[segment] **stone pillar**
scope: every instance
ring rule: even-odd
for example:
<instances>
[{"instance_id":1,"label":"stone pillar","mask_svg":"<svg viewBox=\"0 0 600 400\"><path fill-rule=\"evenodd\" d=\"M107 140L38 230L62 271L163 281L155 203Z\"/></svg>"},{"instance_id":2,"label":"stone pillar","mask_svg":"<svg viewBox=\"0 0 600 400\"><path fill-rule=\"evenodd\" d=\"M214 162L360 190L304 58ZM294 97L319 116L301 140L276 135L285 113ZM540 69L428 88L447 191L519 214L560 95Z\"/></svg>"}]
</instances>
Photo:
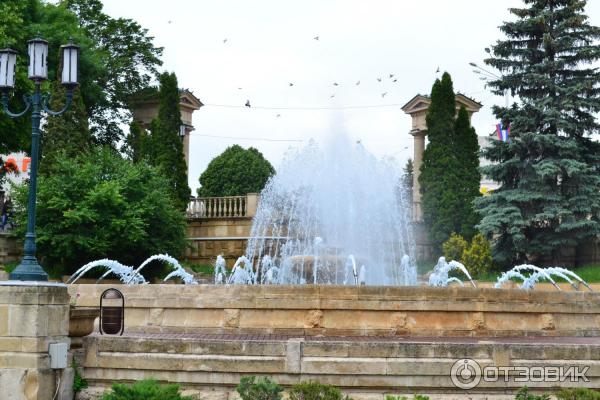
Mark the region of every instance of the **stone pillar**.
<instances>
[{"instance_id":1,"label":"stone pillar","mask_svg":"<svg viewBox=\"0 0 600 400\"><path fill-rule=\"evenodd\" d=\"M426 131L411 131L414 143L413 162L413 194L412 192L413 200L413 221L421 221L423 216L422 214L420 185L419 181L420 171L423 161L423 155L425 147L425 141Z\"/></svg>"},{"instance_id":2,"label":"stone pillar","mask_svg":"<svg viewBox=\"0 0 600 400\"><path fill-rule=\"evenodd\" d=\"M14 400L51 400L56 392L56 383L59 377L62 384L56 399L65 400L73 393L67 394L73 383L72 368L54 370L50 368L49 344L54 343L71 343L68 336L69 320L69 297L66 285L57 283L4 281L0 283L0 398Z\"/></svg>"},{"instance_id":3,"label":"stone pillar","mask_svg":"<svg viewBox=\"0 0 600 400\"><path fill-rule=\"evenodd\" d=\"M258 204L259 198L259 194L257 193L248 193L246 197L247 197L246 202L247 200L246 207L246 216L249 217L253 217L256 215Z\"/></svg>"},{"instance_id":4,"label":"stone pillar","mask_svg":"<svg viewBox=\"0 0 600 400\"><path fill-rule=\"evenodd\" d=\"M183 148L184 156L186 163L188 176L189 174L189 146L190 136L191 130L188 130L186 126L185 130L185 134L183 137Z\"/></svg>"}]
</instances>

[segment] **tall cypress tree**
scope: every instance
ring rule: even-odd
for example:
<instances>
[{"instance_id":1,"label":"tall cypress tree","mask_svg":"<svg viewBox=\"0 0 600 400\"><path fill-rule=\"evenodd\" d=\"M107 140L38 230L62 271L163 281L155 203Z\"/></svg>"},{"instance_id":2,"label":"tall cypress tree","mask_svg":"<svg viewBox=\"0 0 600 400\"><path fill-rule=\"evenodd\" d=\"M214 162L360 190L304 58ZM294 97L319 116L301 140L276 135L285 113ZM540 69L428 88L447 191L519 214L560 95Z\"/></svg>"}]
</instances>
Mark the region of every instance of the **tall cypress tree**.
<instances>
[{"instance_id":1,"label":"tall cypress tree","mask_svg":"<svg viewBox=\"0 0 600 400\"><path fill-rule=\"evenodd\" d=\"M456 177L453 172L458 166L452 150L453 146L454 120L456 111L455 106L455 96L451 76L445 72L442 79L435 82L432 88L431 101L426 118L429 142L423 154L423 162L419 179L422 196L422 206L424 222L429 232L429 238L437 249L441 248L441 244L456 230L454 214L458 199L457 193L452 189L456 187Z\"/></svg>"},{"instance_id":2,"label":"tall cypress tree","mask_svg":"<svg viewBox=\"0 0 600 400\"><path fill-rule=\"evenodd\" d=\"M600 58L600 29L589 24L585 11L586 0L524 0L525 7L510 9L516 20L504 23L500 28L506 38L497 42L489 51L490 57L484 62L502 72L502 77L490 83L495 93L501 94L507 89L520 100L509 108L494 107L495 116L511 126L511 139L507 142L497 141L483 153L493 164L484 168L484 173L501 184L500 188L477 201L482 220L479 229L493 239L495 258L507 266L512 263L526 261L535 262L544 256L551 256L554 262L560 262L560 248L574 246L600 232L600 144L591 137L600 127L594 115L600 111L600 72L589 65Z\"/></svg>"},{"instance_id":3,"label":"tall cypress tree","mask_svg":"<svg viewBox=\"0 0 600 400\"><path fill-rule=\"evenodd\" d=\"M458 191L459 203L457 204L456 215L460 215L460 229L455 232L470 240L476 233L476 226L479 221L479 217L476 212L473 203L476 198L480 196L480 187L481 175L479 169L479 145L477 135L475 129L471 126L469 116L466 109L463 105L459 110L455 124L454 153L457 158L457 170L459 186L455 189Z\"/></svg>"},{"instance_id":4,"label":"tall cypress tree","mask_svg":"<svg viewBox=\"0 0 600 400\"><path fill-rule=\"evenodd\" d=\"M179 132L181 124L180 110L179 105L180 99L177 78L174 73L164 73L160 75L159 108L157 120L153 123L152 138L152 151L155 164L160 167L166 177L170 180L172 193L177 206L183 211L187 208L191 192L188 185L187 172L187 167L184 156L183 145Z\"/></svg>"}]
</instances>

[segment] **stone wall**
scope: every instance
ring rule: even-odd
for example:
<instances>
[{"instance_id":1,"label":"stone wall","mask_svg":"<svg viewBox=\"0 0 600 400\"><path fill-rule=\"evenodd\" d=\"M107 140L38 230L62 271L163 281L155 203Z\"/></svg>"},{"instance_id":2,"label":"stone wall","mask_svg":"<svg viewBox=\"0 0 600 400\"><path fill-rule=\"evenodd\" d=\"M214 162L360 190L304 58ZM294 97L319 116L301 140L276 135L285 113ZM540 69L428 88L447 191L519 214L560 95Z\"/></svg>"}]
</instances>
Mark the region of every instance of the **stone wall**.
<instances>
[{"instance_id":1,"label":"stone wall","mask_svg":"<svg viewBox=\"0 0 600 400\"><path fill-rule=\"evenodd\" d=\"M100 394L113 382L129 382L150 377L165 382L177 382L188 394L199 394L202 400L215 400L240 399L234 393L235 387L244 375L267 375L286 387L303 381L314 380L339 387L355 400L384 400L387 394L411 396L416 393L429 395L434 399L514 399L514 392L526 384L534 392L549 392L561 387L581 386L591 388L600 388L600 344L590 339L546 341L531 339L507 341L498 340L472 341L428 339L418 340L403 338L396 340L383 340L379 338L274 338L257 336L242 337L200 337L192 335L163 335L111 337L93 335L85 338L84 375L91 386L83 393L87 397ZM583 369L589 367L586 376L589 381L571 382L515 382L515 375L492 382L483 381L475 388L468 391L456 388L451 381L452 365L466 358L474 360L482 368L489 366L505 367L518 366L555 367L559 365Z\"/></svg>"},{"instance_id":2,"label":"stone wall","mask_svg":"<svg viewBox=\"0 0 600 400\"><path fill-rule=\"evenodd\" d=\"M0 283L0 399L21 400L50 400L55 393L58 379L62 382L57 400L71 400L72 393L73 372L72 368L54 370L50 368L49 343L70 343L68 336L69 324L69 297L65 285L40 282L20 282L9 281Z\"/></svg>"},{"instance_id":3,"label":"stone wall","mask_svg":"<svg viewBox=\"0 0 600 400\"><path fill-rule=\"evenodd\" d=\"M20 242L15 238L11 237L8 232L0 232L0 264L17 261L20 257L22 253L22 246Z\"/></svg>"},{"instance_id":4,"label":"stone wall","mask_svg":"<svg viewBox=\"0 0 600 400\"><path fill-rule=\"evenodd\" d=\"M123 291L126 303L125 324L128 332L165 333L225 333L230 334L249 333L254 334L384 336L405 335L417 337L432 336L470 336L474 337L523 336L600 336L600 294L588 292L531 291L496 289L409 287L276 286L154 285L122 286L115 286ZM100 294L111 285L81 285L69 285L70 294L80 293L77 304L81 306L98 306Z\"/></svg>"}]
</instances>

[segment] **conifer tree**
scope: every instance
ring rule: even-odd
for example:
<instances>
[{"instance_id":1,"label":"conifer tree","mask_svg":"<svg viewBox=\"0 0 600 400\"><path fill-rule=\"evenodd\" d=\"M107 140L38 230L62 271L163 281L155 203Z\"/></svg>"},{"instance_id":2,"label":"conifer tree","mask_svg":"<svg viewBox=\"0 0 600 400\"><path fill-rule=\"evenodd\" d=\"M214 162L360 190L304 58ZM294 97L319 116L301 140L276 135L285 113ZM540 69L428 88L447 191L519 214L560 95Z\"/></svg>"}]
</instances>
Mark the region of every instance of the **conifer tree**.
<instances>
[{"instance_id":1,"label":"conifer tree","mask_svg":"<svg viewBox=\"0 0 600 400\"><path fill-rule=\"evenodd\" d=\"M455 125L454 152L457 159L457 170L459 186L456 189L460 199L457 205L456 214L460 216L460 229L456 231L469 240L476 234L476 226L479 221L479 217L476 212L473 203L476 198L480 196L480 187L481 175L479 169L479 145L477 135L474 128L471 126L469 116L466 109L463 105L459 110Z\"/></svg>"},{"instance_id":2,"label":"conifer tree","mask_svg":"<svg viewBox=\"0 0 600 400\"><path fill-rule=\"evenodd\" d=\"M145 129L142 128L138 122L134 121L130 125L130 129L125 141L125 145L122 149L132 162L136 163L148 157L149 145L149 136Z\"/></svg>"},{"instance_id":3,"label":"conifer tree","mask_svg":"<svg viewBox=\"0 0 600 400\"><path fill-rule=\"evenodd\" d=\"M455 111L455 98L452 81L449 74L445 73L441 80L437 79L432 88L431 100L426 119L429 142L423 154L423 162L419 179L422 196L422 203L423 219L429 233L429 237L438 251L442 244L456 229L454 214L458 198L456 192L451 189L456 187L455 175L449 172L457 168L456 158L452 152Z\"/></svg>"},{"instance_id":4,"label":"conifer tree","mask_svg":"<svg viewBox=\"0 0 600 400\"><path fill-rule=\"evenodd\" d=\"M503 76L489 84L497 95L507 90L519 100L509 108L494 107L495 116L511 127L509 142L496 141L483 154L494 163L484 168L483 172L502 186L478 201L478 209L482 216L479 229L493 241L495 259L505 266L524 261L535 262L541 258L551 256L553 262L560 263L560 248L574 246L600 232L600 145L591 135L598 132L600 127L594 115L600 111L600 72L590 64L600 59L600 28L590 25L585 12L586 0L524 0L525 7L510 9L516 20L504 23L500 28L506 39L500 40L487 51L491 56L484 62L500 71Z\"/></svg>"},{"instance_id":5,"label":"conifer tree","mask_svg":"<svg viewBox=\"0 0 600 400\"><path fill-rule=\"evenodd\" d=\"M187 208L191 192L188 185L187 172L187 167L184 156L182 139L179 134L181 123L179 104L180 100L177 79L175 73L163 73L160 77L159 104L158 116L153 124L152 137L152 162L160 168L170 182L170 188L179 209L183 211Z\"/></svg>"},{"instance_id":6,"label":"conifer tree","mask_svg":"<svg viewBox=\"0 0 600 400\"><path fill-rule=\"evenodd\" d=\"M57 157L64 157L75 158L88 151L93 144L93 138L90 132L88 122L88 117L81 96L79 88L74 88L72 105L61 115L48 118L44 126L44 131L42 135L42 152L43 160L40 164L40 173L51 173L52 169ZM52 83L52 96L50 99L49 105L52 110L58 110L63 108L65 100L65 88L57 81Z\"/></svg>"}]
</instances>

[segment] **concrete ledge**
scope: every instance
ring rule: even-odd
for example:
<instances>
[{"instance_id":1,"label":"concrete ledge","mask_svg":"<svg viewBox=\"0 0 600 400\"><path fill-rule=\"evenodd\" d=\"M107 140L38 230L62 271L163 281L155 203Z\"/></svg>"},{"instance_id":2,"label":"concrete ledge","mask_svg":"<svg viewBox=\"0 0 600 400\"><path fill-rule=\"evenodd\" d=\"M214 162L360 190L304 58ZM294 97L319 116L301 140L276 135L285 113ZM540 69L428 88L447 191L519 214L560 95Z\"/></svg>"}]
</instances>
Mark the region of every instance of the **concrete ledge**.
<instances>
[{"instance_id":1,"label":"concrete ledge","mask_svg":"<svg viewBox=\"0 0 600 400\"><path fill-rule=\"evenodd\" d=\"M499 339L489 338L479 341L457 338L448 343L442 337L416 341L410 338L400 338L396 340L373 338L279 338L240 336L214 338L210 336L150 335L135 337L109 337L92 335L84 339L85 350L84 375L91 385L90 391L98 392L113 382L137 380L152 377L161 381L179 383L184 389L218 394L227 400L243 375L267 375L285 386L311 379L337 386L359 399L384 399L385 394L411 393L438 394L433 398L448 398L509 395L525 385L539 391L549 392L561 387L579 386L593 388L600 388L600 341L590 338L545 338ZM513 374L507 381L483 382L468 392L455 387L451 380L451 368L456 361L466 358L473 359L481 366L561 366L588 367L587 374L588 382L515 382ZM182 353L173 351L180 348Z\"/></svg>"},{"instance_id":2,"label":"concrete ledge","mask_svg":"<svg viewBox=\"0 0 600 400\"><path fill-rule=\"evenodd\" d=\"M109 287L117 287L124 293L126 308L125 319L126 329L131 332L168 333L250 333L254 334L384 336L406 335L415 336L472 336L476 337L533 336L600 336L600 294L593 292L526 291L522 290L496 289L408 287L282 286L148 285L93 285L82 284L68 286L73 299L78 292L77 306L98 307L101 292Z\"/></svg>"}]
</instances>

